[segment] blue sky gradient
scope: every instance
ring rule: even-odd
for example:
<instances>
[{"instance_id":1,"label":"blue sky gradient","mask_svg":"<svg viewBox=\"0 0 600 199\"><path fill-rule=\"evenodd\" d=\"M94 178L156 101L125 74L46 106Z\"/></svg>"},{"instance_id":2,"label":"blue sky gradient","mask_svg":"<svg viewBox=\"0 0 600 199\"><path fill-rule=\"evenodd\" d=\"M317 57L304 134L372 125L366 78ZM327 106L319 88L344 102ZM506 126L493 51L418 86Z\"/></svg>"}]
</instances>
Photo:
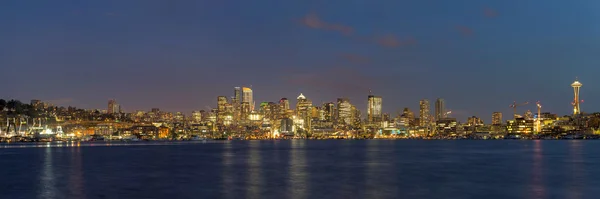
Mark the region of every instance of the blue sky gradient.
<instances>
[{"instance_id":1,"label":"blue sky gradient","mask_svg":"<svg viewBox=\"0 0 600 199\"><path fill-rule=\"evenodd\" d=\"M535 110L534 101L542 101L544 112L549 111L562 115L570 113L572 96L570 85L577 76L583 84L581 91L583 112L600 111L599 79L594 77L600 72L600 1L590 0L566 1L553 0L537 1L504 0L472 1L413 0L405 1L383 0L314 0L292 1L270 0L253 1L233 0L211 1L185 0L112 0L88 2L74 1L26 1L9 0L0 2L0 57L2 98L39 99L62 105L105 109L108 98L115 98L127 111L142 110L158 107L168 111L192 111L216 106L216 97L220 95L232 96L234 86L252 85L256 101L276 101L283 97L294 99L301 92L315 103L335 101L339 97L348 97L364 112L369 89L383 97L384 111L394 113L406 106L417 111L419 99L428 98L433 103L437 97L444 98L456 117L462 120L474 114L489 122L493 111L503 111L507 120L513 112L508 106L514 101L531 101L532 105L518 109L521 113L528 109Z\"/></svg>"}]
</instances>

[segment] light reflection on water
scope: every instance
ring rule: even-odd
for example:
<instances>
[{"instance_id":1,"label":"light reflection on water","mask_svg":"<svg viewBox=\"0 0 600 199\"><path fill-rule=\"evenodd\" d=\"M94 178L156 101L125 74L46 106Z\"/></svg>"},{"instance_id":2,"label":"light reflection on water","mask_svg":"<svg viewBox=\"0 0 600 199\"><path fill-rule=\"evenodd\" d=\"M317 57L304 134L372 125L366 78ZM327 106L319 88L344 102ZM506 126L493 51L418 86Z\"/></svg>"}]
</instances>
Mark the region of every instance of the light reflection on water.
<instances>
[{"instance_id":1,"label":"light reflection on water","mask_svg":"<svg viewBox=\"0 0 600 199\"><path fill-rule=\"evenodd\" d=\"M247 160L248 167L247 174L248 175L246 185L247 194L246 198L261 198L261 191L264 187L263 183L261 167L261 151L260 147L261 145L260 141L250 141L249 146L249 156Z\"/></svg>"},{"instance_id":2,"label":"light reflection on water","mask_svg":"<svg viewBox=\"0 0 600 199\"><path fill-rule=\"evenodd\" d=\"M598 143L589 141L423 141L336 140L328 141L282 140L278 141L231 141L202 144L170 144L115 147L79 147L71 143L56 148L52 143L37 144L41 147L1 149L0 187L4 187L1 198L170 198L288 198L483 198L489 199L512 198L596 198L600 193L600 172L594 172L600 163L600 155L594 152L600 150Z\"/></svg>"},{"instance_id":3,"label":"light reflection on water","mask_svg":"<svg viewBox=\"0 0 600 199\"><path fill-rule=\"evenodd\" d=\"M290 158L289 166L288 189L287 189L290 194L289 198L298 199L302 199L307 198L308 187L307 180L308 176L308 172L306 172L306 150L305 146L306 140L291 140L291 148L289 151L289 160Z\"/></svg>"},{"instance_id":4,"label":"light reflection on water","mask_svg":"<svg viewBox=\"0 0 600 199\"><path fill-rule=\"evenodd\" d=\"M533 199L540 199L545 198L545 193L546 191L544 186L543 171L544 167L543 166L543 145L542 140L535 140L533 144L533 153L532 176Z\"/></svg>"},{"instance_id":5,"label":"light reflection on water","mask_svg":"<svg viewBox=\"0 0 600 199\"><path fill-rule=\"evenodd\" d=\"M53 157L52 152L53 148L49 147L48 146L45 150L44 157L45 155L43 165L42 174L40 177L40 183L42 188L39 193L38 198L57 198L57 194L56 185L53 166Z\"/></svg>"},{"instance_id":6,"label":"light reflection on water","mask_svg":"<svg viewBox=\"0 0 600 199\"><path fill-rule=\"evenodd\" d=\"M582 198L581 193L581 187L584 186L584 178L583 174L584 170L582 168L583 161L582 154L583 153L582 148L582 140L569 140L569 155L572 159L571 164L571 169L563 172L567 172L571 174L571 179L570 177L568 185L570 190L567 198L574 199L578 199Z\"/></svg>"}]
</instances>

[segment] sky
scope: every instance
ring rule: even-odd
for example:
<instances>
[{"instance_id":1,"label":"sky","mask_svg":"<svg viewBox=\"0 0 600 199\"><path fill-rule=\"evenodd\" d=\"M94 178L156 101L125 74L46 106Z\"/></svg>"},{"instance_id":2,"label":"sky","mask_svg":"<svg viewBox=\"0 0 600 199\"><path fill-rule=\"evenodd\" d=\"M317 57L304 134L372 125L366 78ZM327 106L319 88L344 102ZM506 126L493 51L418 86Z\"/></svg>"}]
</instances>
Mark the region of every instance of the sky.
<instances>
[{"instance_id":1,"label":"sky","mask_svg":"<svg viewBox=\"0 0 600 199\"><path fill-rule=\"evenodd\" d=\"M453 112L451 116L463 121L473 114L490 123L492 111L505 113L504 119L509 119L513 109L508 106L515 101L532 103L517 110L521 113L529 109L536 112L535 101L541 101L542 111L566 115L572 111L573 89L569 86L577 77L581 83L582 112L600 112L599 78L595 78L600 70L600 0L561 1L557 0L468 0L458 1L436 0L262 0L258 1L236 0L164 0L42 1L2 0L0 6L0 98L23 100L38 99L64 106L70 105L88 109L106 109L108 99L116 99L126 111L149 110L154 107L167 111L189 112L216 106L217 95L232 96L234 86L252 86L256 103L278 100L283 97L295 99L301 92L315 104L335 101L339 97L348 97L365 115L368 91L383 97L383 111L394 114L405 107L417 112L420 99L430 99L432 114L435 98L445 98L447 109Z\"/></svg>"}]
</instances>

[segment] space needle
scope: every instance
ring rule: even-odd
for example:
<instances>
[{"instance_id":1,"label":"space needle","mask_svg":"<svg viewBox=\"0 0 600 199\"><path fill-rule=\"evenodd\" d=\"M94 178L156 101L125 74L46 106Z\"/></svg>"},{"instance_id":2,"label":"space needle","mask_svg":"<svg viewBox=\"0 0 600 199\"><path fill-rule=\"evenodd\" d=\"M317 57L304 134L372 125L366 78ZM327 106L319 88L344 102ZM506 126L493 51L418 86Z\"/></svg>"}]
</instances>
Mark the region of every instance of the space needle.
<instances>
[{"instance_id":1,"label":"space needle","mask_svg":"<svg viewBox=\"0 0 600 199\"><path fill-rule=\"evenodd\" d=\"M580 87L583 85L577 79L570 85L573 87L574 91L574 101L572 102L573 108L573 114L575 115L580 114L580 100L581 102L579 95Z\"/></svg>"}]
</instances>

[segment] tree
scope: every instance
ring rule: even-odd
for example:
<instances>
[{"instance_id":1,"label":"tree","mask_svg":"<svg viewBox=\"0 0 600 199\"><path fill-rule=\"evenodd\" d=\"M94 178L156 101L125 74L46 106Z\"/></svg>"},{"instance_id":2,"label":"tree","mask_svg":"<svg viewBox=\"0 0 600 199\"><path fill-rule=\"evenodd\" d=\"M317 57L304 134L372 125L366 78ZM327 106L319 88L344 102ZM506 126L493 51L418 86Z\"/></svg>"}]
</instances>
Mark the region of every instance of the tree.
<instances>
[{"instance_id":1,"label":"tree","mask_svg":"<svg viewBox=\"0 0 600 199\"><path fill-rule=\"evenodd\" d=\"M3 99L0 99L0 111L2 111L6 108L7 104L7 101Z\"/></svg>"}]
</instances>

